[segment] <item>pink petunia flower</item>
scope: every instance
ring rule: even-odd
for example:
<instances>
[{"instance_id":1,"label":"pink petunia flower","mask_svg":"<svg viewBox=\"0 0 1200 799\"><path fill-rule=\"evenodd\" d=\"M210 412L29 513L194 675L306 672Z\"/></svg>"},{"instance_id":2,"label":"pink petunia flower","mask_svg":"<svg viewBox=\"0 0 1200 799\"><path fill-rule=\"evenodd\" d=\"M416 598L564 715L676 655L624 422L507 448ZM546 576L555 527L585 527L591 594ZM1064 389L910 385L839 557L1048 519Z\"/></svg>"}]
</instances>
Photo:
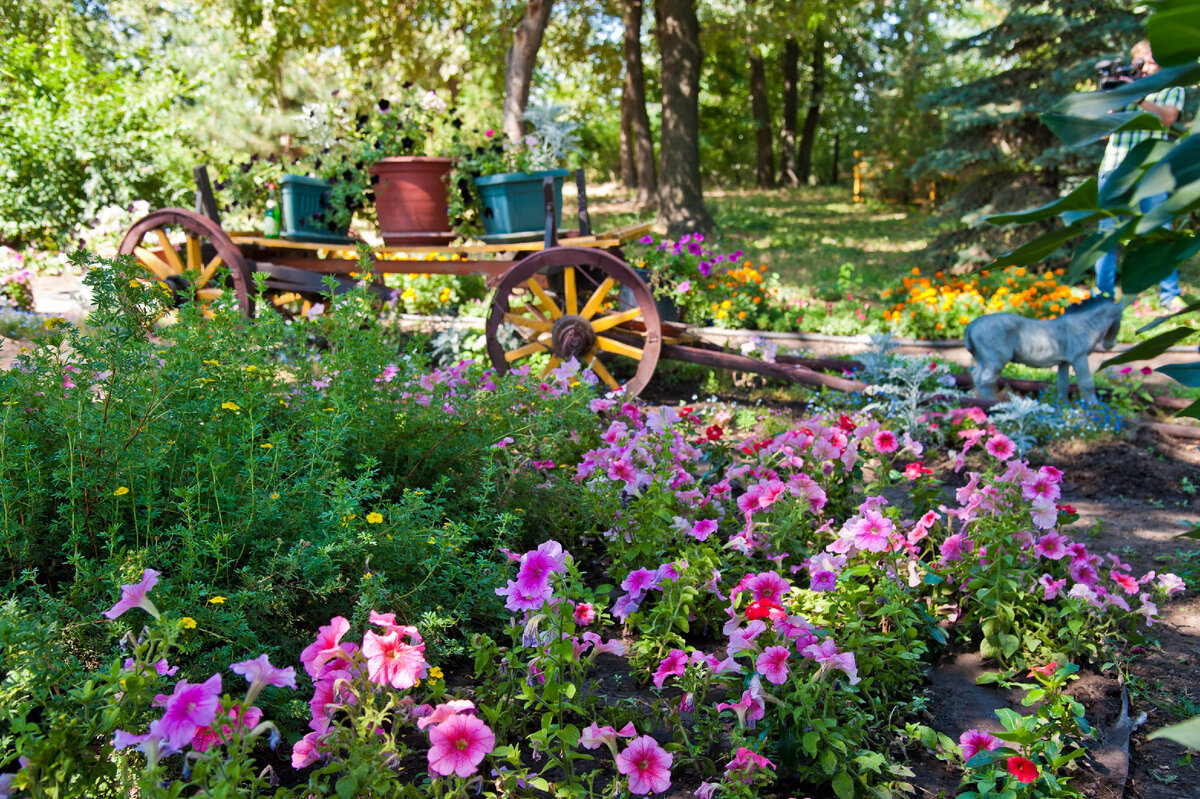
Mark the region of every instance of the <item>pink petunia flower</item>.
<instances>
[{"instance_id":1,"label":"pink petunia flower","mask_svg":"<svg viewBox=\"0 0 1200 799\"><path fill-rule=\"evenodd\" d=\"M1016 453L1016 449L1015 445L1010 438L1003 434L997 433L990 437L985 444L985 450L991 455L997 459L1003 461L1010 459Z\"/></svg>"},{"instance_id":2,"label":"pink petunia flower","mask_svg":"<svg viewBox=\"0 0 1200 799\"><path fill-rule=\"evenodd\" d=\"M443 776L454 774L460 777L467 777L475 773L482 759L495 748L495 738L493 732L482 720L470 715L455 714L443 722L431 728L429 732L431 747L428 753L429 768L432 773Z\"/></svg>"},{"instance_id":3,"label":"pink petunia flower","mask_svg":"<svg viewBox=\"0 0 1200 799\"><path fill-rule=\"evenodd\" d=\"M595 612L593 603L577 603L573 612L573 619L576 625L581 626L586 626L592 623L595 618Z\"/></svg>"},{"instance_id":4,"label":"pink petunia flower","mask_svg":"<svg viewBox=\"0 0 1200 799\"><path fill-rule=\"evenodd\" d=\"M725 768L726 776L743 784L749 784L753 777L753 772L757 770L775 769L774 763L764 756L744 747L738 747L734 758Z\"/></svg>"},{"instance_id":5,"label":"pink petunia flower","mask_svg":"<svg viewBox=\"0 0 1200 799\"><path fill-rule=\"evenodd\" d=\"M634 794L646 794L663 792L670 787L673 756L664 749L650 736L642 736L631 741L628 747L616 757L616 763L619 773L629 776L629 791Z\"/></svg>"},{"instance_id":6,"label":"pink petunia flower","mask_svg":"<svg viewBox=\"0 0 1200 799\"><path fill-rule=\"evenodd\" d=\"M787 681L789 673L787 663L789 656L789 650L782 646L772 646L766 648L756 661L756 669L769 682L776 685L781 685Z\"/></svg>"},{"instance_id":7,"label":"pink petunia flower","mask_svg":"<svg viewBox=\"0 0 1200 799\"><path fill-rule=\"evenodd\" d=\"M969 729L960 736L959 743L964 761L970 761L978 752L995 750L1001 745L1001 741L990 733L977 729Z\"/></svg>"},{"instance_id":8,"label":"pink petunia flower","mask_svg":"<svg viewBox=\"0 0 1200 799\"><path fill-rule=\"evenodd\" d=\"M200 752L205 752L214 744L227 742L233 736L234 728L240 722L242 729L247 731L252 730L257 726L262 717L262 711L258 707L250 706L243 715L240 705L234 705L227 714L228 722L224 722L217 726L205 726L197 728L192 737L191 742L194 749Z\"/></svg>"},{"instance_id":9,"label":"pink petunia flower","mask_svg":"<svg viewBox=\"0 0 1200 799\"><path fill-rule=\"evenodd\" d=\"M439 704L436 708L432 708L428 705L422 705L415 710L419 716L423 711L427 714L418 718L417 724L418 730L424 730L430 726L439 724L458 714L473 714L477 711L473 701L465 700L452 700Z\"/></svg>"},{"instance_id":10,"label":"pink petunia flower","mask_svg":"<svg viewBox=\"0 0 1200 799\"><path fill-rule=\"evenodd\" d=\"M709 536L717 530L718 526L717 521L708 519L701 519L694 524L689 532L692 537L702 542L707 540Z\"/></svg>"},{"instance_id":11,"label":"pink petunia flower","mask_svg":"<svg viewBox=\"0 0 1200 799\"><path fill-rule=\"evenodd\" d=\"M1125 593L1130 595L1137 594L1140 588L1138 581L1130 575L1113 570L1110 574L1111 579L1119 585Z\"/></svg>"},{"instance_id":12,"label":"pink petunia flower","mask_svg":"<svg viewBox=\"0 0 1200 799\"><path fill-rule=\"evenodd\" d=\"M418 680L425 677L428 665L423 657L424 643L412 645L402 640L400 631L393 630L384 635L368 632L364 636L362 650L367 660L368 677L373 683L388 684L397 689L405 690L413 687Z\"/></svg>"},{"instance_id":13,"label":"pink petunia flower","mask_svg":"<svg viewBox=\"0 0 1200 799\"><path fill-rule=\"evenodd\" d=\"M121 585L122 598L112 607L101 615L111 620L115 619L134 607L140 607L153 617L158 618L160 614L154 604L148 597L148 593L157 583L160 573L152 569L144 569L141 581L135 584Z\"/></svg>"},{"instance_id":14,"label":"pink petunia flower","mask_svg":"<svg viewBox=\"0 0 1200 799\"><path fill-rule=\"evenodd\" d=\"M898 450L898 443L895 434L888 430L881 430L874 434L872 442L877 452L881 454L889 454Z\"/></svg>"},{"instance_id":15,"label":"pink petunia flower","mask_svg":"<svg viewBox=\"0 0 1200 799\"><path fill-rule=\"evenodd\" d=\"M1043 574L1038 581L1043 588L1043 598L1047 601L1057 598L1063 590L1067 582L1066 578L1056 580L1048 574Z\"/></svg>"},{"instance_id":16,"label":"pink petunia flower","mask_svg":"<svg viewBox=\"0 0 1200 799\"><path fill-rule=\"evenodd\" d=\"M681 649L672 649L666 657L662 659L654 675L653 680L655 686L661 689L666 678L672 676L683 676L688 662L688 655Z\"/></svg>"},{"instance_id":17,"label":"pink petunia flower","mask_svg":"<svg viewBox=\"0 0 1200 799\"><path fill-rule=\"evenodd\" d=\"M751 591L754 599L769 599L777 603L781 601L783 593L790 590L791 586L789 582L774 571L758 573L744 582L744 587Z\"/></svg>"},{"instance_id":18,"label":"pink petunia flower","mask_svg":"<svg viewBox=\"0 0 1200 799\"><path fill-rule=\"evenodd\" d=\"M190 742L197 728L212 725L219 707L219 698L222 686L221 675L215 674L202 684L190 684L185 680L180 680L175 686L171 696L160 694L155 697L154 704L165 709L160 726L161 734L173 748L178 749Z\"/></svg>"},{"instance_id":19,"label":"pink petunia flower","mask_svg":"<svg viewBox=\"0 0 1200 799\"><path fill-rule=\"evenodd\" d=\"M308 674L315 679L319 676L322 666L330 660L342 656L343 651L340 647L340 640L350 628L350 623L346 618L338 616L331 619L330 624L319 628L317 640L302 651L300 658Z\"/></svg>"},{"instance_id":20,"label":"pink petunia flower","mask_svg":"<svg viewBox=\"0 0 1200 799\"><path fill-rule=\"evenodd\" d=\"M636 737L636 731L632 722L628 723L619 731L608 725L601 727L594 722L583 730L580 736L579 744L586 749L593 750L597 749L602 745L606 745L613 750L614 758L618 756L615 750L616 741L621 737L628 738Z\"/></svg>"},{"instance_id":21,"label":"pink petunia flower","mask_svg":"<svg viewBox=\"0 0 1200 799\"><path fill-rule=\"evenodd\" d=\"M293 746L291 761L294 769L302 769L321 759L322 754L319 749L323 733L313 732L306 735Z\"/></svg>"},{"instance_id":22,"label":"pink petunia flower","mask_svg":"<svg viewBox=\"0 0 1200 799\"><path fill-rule=\"evenodd\" d=\"M268 686L285 687L295 690L297 686L294 667L277 668L270 663L267 655L263 654L257 658L236 663L229 666L232 672L244 676L251 686L248 692L247 703L252 702L262 689Z\"/></svg>"},{"instance_id":23,"label":"pink petunia flower","mask_svg":"<svg viewBox=\"0 0 1200 799\"><path fill-rule=\"evenodd\" d=\"M879 553L887 549L894 526L893 522L876 510L869 510L850 528L854 534L854 544L860 550Z\"/></svg>"},{"instance_id":24,"label":"pink petunia flower","mask_svg":"<svg viewBox=\"0 0 1200 799\"><path fill-rule=\"evenodd\" d=\"M1066 545L1067 539L1057 532L1052 530L1040 537L1034 546L1034 552L1040 557L1055 560L1061 560L1067 553Z\"/></svg>"}]
</instances>

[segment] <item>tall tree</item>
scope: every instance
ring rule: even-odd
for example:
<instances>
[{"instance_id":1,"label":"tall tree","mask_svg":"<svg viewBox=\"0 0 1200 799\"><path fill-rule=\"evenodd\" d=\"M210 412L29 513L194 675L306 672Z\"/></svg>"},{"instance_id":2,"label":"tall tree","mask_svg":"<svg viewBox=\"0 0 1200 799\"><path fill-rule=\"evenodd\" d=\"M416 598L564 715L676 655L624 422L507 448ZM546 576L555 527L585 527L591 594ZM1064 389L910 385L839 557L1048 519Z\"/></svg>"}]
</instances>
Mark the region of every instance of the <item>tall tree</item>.
<instances>
[{"instance_id":1,"label":"tall tree","mask_svg":"<svg viewBox=\"0 0 1200 799\"><path fill-rule=\"evenodd\" d=\"M694 0L655 0L656 35L661 61L662 108L660 151L659 222L667 227L672 236L697 231L709 231L715 226L703 202L700 167L699 128L699 100L702 54L699 38L700 30Z\"/></svg>"},{"instance_id":2,"label":"tall tree","mask_svg":"<svg viewBox=\"0 0 1200 799\"><path fill-rule=\"evenodd\" d=\"M812 74L809 101L798 150L797 163L797 174L801 184L807 183L812 173L812 154L825 87L825 52L826 38L824 25L819 25L816 29L814 35L812 58Z\"/></svg>"},{"instance_id":3,"label":"tall tree","mask_svg":"<svg viewBox=\"0 0 1200 799\"><path fill-rule=\"evenodd\" d=\"M774 184L774 172L773 139L767 85L762 54L756 43L751 39L749 56L751 101L752 111L755 123L756 159L756 187L761 188L771 188Z\"/></svg>"},{"instance_id":4,"label":"tall tree","mask_svg":"<svg viewBox=\"0 0 1200 799\"><path fill-rule=\"evenodd\" d=\"M991 67L983 76L935 91L923 98L927 110L947 116L945 140L917 162L912 171L918 177L957 180L957 190L941 210L946 219L978 218L981 214L1014 210L1058 198L1068 181L1094 175L1104 146L1076 149L1059 144L1039 118L1061 98L1094 79L1094 63L1103 57L1128 57L1129 47L1141 37L1140 18L1128 0L1060 0L1051 4L1037 0L1013 0L1005 17L980 33L954 43L950 54L967 53ZM1058 222L1045 222L1015 229L974 224L945 232L930 245L930 257L938 267L953 267L964 261L981 263L1040 234Z\"/></svg>"},{"instance_id":5,"label":"tall tree","mask_svg":"<svg viewBox=\"0 0 1200 799\"><path fill-rule=\"evenodd\" d=\"M623 13L624 37L625 77L623 92L623 102L628 104L629 120L636 156L637 202L648 203L655 199L658 189L652 133L646 105L641 34L643 14L643 0L626 0Z\"/></svg>"},{"instance_id":6,"label":"tall tree","mask_svg":"<svg viewBox=\"0 0 1200 799\"><path fill-rule=\"evenodd\" d=\"M638 182L633 150L633 129L631 107L631 102L627 92L623 90L621 98L619 142L619 162L622 185L632 189L637 187Z\"/></svg>"},{"instance_id":7,"label":"tall tree","mask_svg":"<svg viewBox=\"0 0 1200 799\"><path fill-rule=\"evenodd\" d=\"M797 150L798 86L798 66L800 51L799 45L794 35L788 35L785 41L782 69L784 82L783 105L780 142L780 163L779 184L786 186L797 186L800 182L797 167Z\"/></svg>"},{"instance_id":8,"label":"tall tree","mask_svg":"<svg viewBox=\"0 0 1200 799\"><path fill-rule=\"evenodd\" d=\"M527 0L522 20L513 33L513 41L506 56L505 93L503 116L503 130L511 141L519 141L524 135L522 116L527 107L534 68L553 4L553 0Z\"/></svg>"}]
</instances>

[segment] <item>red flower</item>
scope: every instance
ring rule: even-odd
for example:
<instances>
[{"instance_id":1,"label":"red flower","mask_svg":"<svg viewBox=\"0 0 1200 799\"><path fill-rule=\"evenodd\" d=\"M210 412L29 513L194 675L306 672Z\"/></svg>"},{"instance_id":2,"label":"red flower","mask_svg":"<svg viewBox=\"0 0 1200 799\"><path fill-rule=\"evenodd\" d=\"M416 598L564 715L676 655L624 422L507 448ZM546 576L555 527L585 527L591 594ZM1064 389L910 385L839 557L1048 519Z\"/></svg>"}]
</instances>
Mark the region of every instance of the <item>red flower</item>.
<instances>
[{"instance_id":1,"label":"red flower","mask_svg":"<svg viewBox=\"0 0 1200 799\"><path fill-rule=\"evenodd\" d=\"M773 600L766 597L752 601L747 607L745 614L747 620L766 619L770 617L772 610L782 613L783 609L781 605Z\"/></svg>"},{"instance_id":2,"label":"red flower","mask_svg":"<svg viewBox=\"0 0 1200 799\"><path fill-rule=\"evenodd\" d=\"M838 418L837 426L847 433L853 432L857 426L848 416L843 414Z\"/></svg>"},{"instance_id":3,"label":"red flower","mask_svg":"<svg viewBox=\"0 0 1200 799\"><path fill-rule=\"evenodd\" d=\"M1005 762L1009 773L1023 783L1031 783L1037 779L1038 775L1038 768L1032 761L1020 756L1012 756Z\"/></svg>"},{"instance_id":4,"label":"red flower","mask_svg":"<svg viewBox=\"0 0 1200 799\"><path fill-rule=\"evenodd\" d=\"M684 407L679 410L680 418L686 418L694 413L694 408L690 407Z\"/></svg>"},{"instance_id":5,"label":"red flower","mask_svg":"<svg viewBox=\"0 0 1200 799\"><path fill-rule=\"evenodd\" d=\"M904 476L910 481L914 480L923 475L929 475L933 472L924 466L923 461L917 461L905 467L904 472Z\"/></svg>"},{"instance_id":6,"label":"red flower","mask_svg":"<svg viewBox=\"0 0 1200 799\"><path fill-rule=\"evenodd\" d=\"M1062 512L1067 514L1072 515L1076 514L1076 509L1072 505L1063 503L1065 504L1057 504L1056 509Z\"/></svg>"},{"instance_id":7,"label":"red flower","mask_svg":"<svg viewBox=\"0 0 1200 799\"><path fill-rule=\"evenodd\" d=\"M722 438L723 430L719 425L710 425L706 430L706 436L709 441L716 441Z\"/></svg>"},{"instance_id":8,"label":"red flower","mask_svg":"<svg viewBox=\"0 0 1200 799\"><path fill-rule=\"evenodd\" d=\"M1028 676L1032 677L1035 672L1047 676L1053 675L1057 669L1058 663L1053 661L1043 666L1031 668Z\"/></svg>"}]
</instances>

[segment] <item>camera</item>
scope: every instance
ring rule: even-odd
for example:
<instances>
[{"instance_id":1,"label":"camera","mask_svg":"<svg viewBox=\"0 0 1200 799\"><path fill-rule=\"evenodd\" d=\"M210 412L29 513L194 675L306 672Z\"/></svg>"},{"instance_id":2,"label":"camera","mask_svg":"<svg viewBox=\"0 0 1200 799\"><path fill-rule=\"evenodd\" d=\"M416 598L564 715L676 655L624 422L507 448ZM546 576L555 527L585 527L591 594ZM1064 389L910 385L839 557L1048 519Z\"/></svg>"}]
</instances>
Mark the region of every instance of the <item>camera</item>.
<instances>
[{"instance_id":1,"label":"camera","mask_svg":"<svg viewBox=\"0 0 1200 799\"><path fill-rule=\"evenodd\" d=\"M1095 68L1099 76L1099 86L1101 90L1110 90L1135 81L1143 77L1144 59L1136 58L1130 64L1126 64L1119 60L1105 59L1096 63Z\"/></svg>"}]
</instances>

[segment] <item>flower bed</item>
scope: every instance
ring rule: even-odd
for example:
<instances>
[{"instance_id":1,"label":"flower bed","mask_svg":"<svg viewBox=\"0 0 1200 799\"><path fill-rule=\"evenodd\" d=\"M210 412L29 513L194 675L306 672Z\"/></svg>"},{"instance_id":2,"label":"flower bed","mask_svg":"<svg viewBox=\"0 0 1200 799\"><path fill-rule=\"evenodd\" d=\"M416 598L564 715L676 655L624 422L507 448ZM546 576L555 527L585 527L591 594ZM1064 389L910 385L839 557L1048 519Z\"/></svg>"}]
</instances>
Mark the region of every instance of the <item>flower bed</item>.
<instances>
[{"instance_id":1,"label":"flower bed","mask_svg":"<svg viewBox=\"0 0 1200 799\"><path fill-rule=\"evenodd\" d=\"M2 615L6 790L59 785L61 795L226 793L247 796L271 791L264 747L282 743L294 770L279 795L524 795L532 789L570 795L654 794L681 785L704 796L753 796L776 782L796 793L825 784L838 797L898 795L913 779L901 750L923 744L964 767L964 786L1023 795L1078 796L1069 779L1088 730L1064 689L1082 663L1098 664L1155 618L1162 600L1185 587L1175 575L1136 574L1117 556L1094 553L1064 532L1075 512L1061 503L1062 472L1019 460L1014 442L977 409L925 419L950 441L966 480L950 494L926 463L938 454L868 414L826 414L733 437L732 413L643 407L589 394L588 375L569 363L543 381L495 376L466 366L426 373L372 336L365 296L346 294L326 319L240 325L232 312L205 323L189 309L159 347L139 333L161 301L117 269L90 272L101 307L94 326L124 346L75 335L72 351L43 349L4 380L3 489L8 571L37 566ZM1008 674L1033 672L1031 713L1002 716L1003 734L967 731L957 743L922 726L919 688L929 665L945 651L976 648ZM319 331L330 347L316 353L296 345ZM245 690L226 690L230 672L246 680Z\"/></svg>"}]
</instances>

